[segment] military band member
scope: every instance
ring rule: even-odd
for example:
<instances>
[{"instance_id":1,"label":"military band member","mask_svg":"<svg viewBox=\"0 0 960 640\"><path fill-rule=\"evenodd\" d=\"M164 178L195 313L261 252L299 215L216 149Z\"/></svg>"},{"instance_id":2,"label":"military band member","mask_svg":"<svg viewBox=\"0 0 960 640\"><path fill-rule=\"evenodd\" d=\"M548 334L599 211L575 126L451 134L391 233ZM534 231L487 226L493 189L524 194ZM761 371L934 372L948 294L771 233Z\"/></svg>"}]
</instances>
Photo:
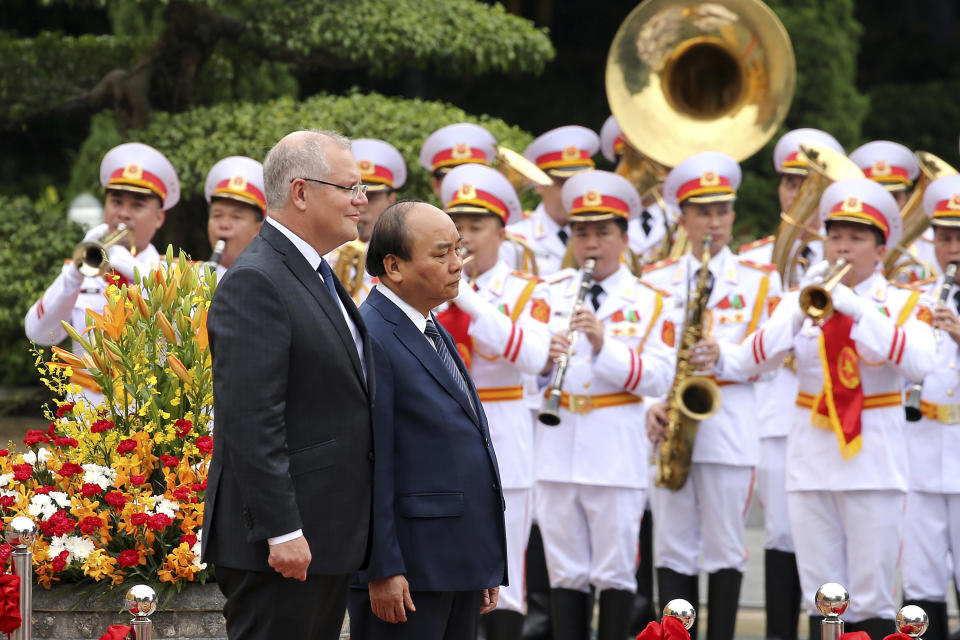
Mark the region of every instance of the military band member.
<instances>
[{"instance_id":1,"label":"military band member","mask_svg":"<svg viewBox=\"0 0 960 640\"><path fill-rule=\"evenodd\" d=\"M623 640L628 634L636 581L634 573L639 529L647 485L647 445L636 421L643 395L660 395L668 388L673 369L672 349L661 340L674 332L667 303L659 291L637 280L619 260L628 245L626 220L639 212L640 200L635 188L624 178L605 171L591 171L578 174L563 184L562 206L570 212L572 253L580 265L589 257L596 260L592 284L580 310L574 310L582 274L571 267L549 277L552 315L550 353L552 362L572 348L573 352L563 382L558 426L537 425L536 508L545 547L550 584L553 636L554 640L584 640L589 637L591 617L590 587L594 585L599 595L599 640ZM556 375L551 364L545 372L547 380Z\"/></svg>"},{"instance_id":2,"label":"military band member","mask_svg":"<svg viewBox=\"0 0 960 640\"><path fill-rule=\"evenodd\" d=\"M406 183L407 169L403 156L392 144L377 139L362 138L351 141L351 149L361 174L361 183L366 186L366 202L358 206L360 218L358 225L358 238L331 252L326 258L358 306L366 299L376 281L364 269L366 250L375 224L384 210L397 200L397 191ZM344 258L353 266L347 267L339 261Z\"/></svg>"},{"instance_id":3,"label":"military band member","mask_svg":"<svg viewBox=\"0 0 960 640\"><path fill-rule=\"evenodd\" d=\"M868 178L877 182L893 195L901 212L911 194L914 185L920 173L920 168L915 155L910 149L901 144L884 140L868 142L854 150L849 157L864 173ZM903 259L911 257L920 263L920 267L910 269L906 279L912 282L922 280L936 275L936 258L934 254L932 229L927 229L908 249Z\"/></svg>"},{"instance_id":4,"label":"military band member","mask_svg":"<svg viewBox=\"0 0 960 640\"><path fill-rule=\"evenodd\" d=\"M218 161L208 173L205 184L205 196L209 206L207 229L208 240L214 252L211 261L215 267L218 280L259 232L266 213L266 203L263 184L263 165L252 158L241 156L231 156ZM219 240L224 240L224 246L218 256L216 249Z\"/></svg>"},{"instance_id":5,"label":"military band member","mask_svg":"<svg viewBox=\"0 0 960 640\"><path fill-rule=\"evenodd\" d=\"M672 208L666 213L652 194L643 196L642 205L643 209L638 217L631 219L628 224L628 231L630 239L630 248L639 259L645 263L653 262L660 257L661 249L665 236L675 223L678 214ZM607 119L601 129L601 150L605 158L618 167L618 173L625 152L629 144L615 118L612 114Z\"/></svg>"},{"instance_id":6,"label":"military band member","mask_svg":"<svg viewBox=\"0 0 960 640\"><path fill-rule=\"evenodd\" d=\"M822 583L836 580L856 594L844 616L848 628L865 632L875 640L885 637L893 629L895 573L903 529L903 511L907 485L908 462L901 391L905 380L921 381L934 365L934 341L931 328L917 317L926 315L917 304L919 292L889 284L876 269L886 251L900 240L901 222L896 202L886 190L867 178L839 180L826 189L820 201L820 218L826 225L825 260L808 271L800 287L821 282L829 266L842 257L853 267L830 293L834 313L820 325L805 317L795 291L786 295L770 320L741 345L725 345L719 368L750 376L779 363L792 349L796 362L799 387L787 450L788 505L805 605L809 613L815 613L813 595ZM811 617L811 630L819 630L818 617Z\"/></svg>"},{"instance_id":7,"label":"military band member","mask_svg":"<svg viewBox=\"0 0 960 640\"><path fill-rule=\"evenodd\" d=\"M531 490L533 483L533 420L523 396L525 375L537 374L546 364L550 337L548 326L550 312L547 287L540 279L513 270L499 258L499 248L505 237L504 224L523 215L519 200L509 181L498 171L482 165L463 165L450 171L443 180L441 190L444 207L456 224L466 256L459 295L438 317L452 335L478 389L501 470L500 478L506 507L505 512L508 572L521 577L524 572L524 556L532 520ZM524 606L524 580L519 577L501 589L497 609L484 617L487 640L519 640L522 634Z\"/></svg>"},{"instance_id":8,"label":"military band member","mask_svg":"<svg viewBox=\"0 0 960 640\"><path fill-rule=\"evenodd\" d=\"M957 315L960 308L960 287L947 282L948 291L945 304L933 306L932 315L936 346L936 363L932 372L924 378L920 421L907 423L907 459L909 463L909 484L905 520L902 571L905 604L917 604L929 615L930 625L924 637L930 640L945 640L948 636L946 594L950 578L960 584L960 476L957 472L960 447L960 374L960 322ZM931 220L937 264L942 274L950 263L960 263L960 176L952 175L933 181L925 191L923 205ZM946 277L942 275L924 287L930 305L938 300Z\"/></svg>"},{"instance_id":9,"label":"military band member","mask_svg":"<svg viewBox=\"0 0 960 640\"><path fill-rule=\"evenodd\" d=\"M533 250L541 278L559 271L566 253L570 234L567 211L563 205L561 194L563 184L567 179L581 172L595 168L592 156L599 152L600 141L596 133L586 127L571 125L553 129L537 137L523 152L524 157L535 164L553 179L554 184L546 186L537 185L535 189L542 201L529 217L510 225L507 231L525 241ZM501 251L514 251L506 248Z\"/></svg>"},{"instance_id":10,"label":"military band member","mask_svg":"<svg viewBox=\"0 0 960 640\"><path fill-rule=\"evenodd\" d=\"M104 276L84 277L72 262L65 263L60 274L25 315L25 329L28 339L42 345L55 345L68 337L60 322L67 321L80 332L86 327L87 308L101 313L106 301L104 294L109 282L121 284L134 280L135 268L142 273L160 261L160 255L151 243L153 236L164 222L166 211L176 204L180 195L180 186L174 167L163 154L148 145L137 143L124 143L106 153L100 165L100 181L105 190L104 223L88 232L84 241L97 241L124 223L129 231L123 239L107 249L110 270ZM74 381L93 393L100 392L94 381L75 375ZM74 352L81 353L79 345L73 344Z\"/></svg>"},{"instance_id":11,"label":"military band member","mask_svg":"<svg viewBox=\"0 0 960 640\"><path fill-rule=\"evenodd\" d=\"M496 139L489 131L479 125L468 123L456 123L441 128L433 132L424 142L420 151L420 163L431 175L431 187L437 198L441 198L441 183L444 176L453 168L462 164L477 164L490 165L496 156Z\"/></svg>"},{"instance_id":12,"label":"military band member","mask_svg":"<svg viewBox=\"0 0 960 640\"><path fill-rule=\"evenodd\" d=\"M676 597L699 603L698 574L708 572L708 639L725 640L733 637L741 581L746 562L744 523L753 485L753 467L758 463L758 442L753 390L747 376L714 374L722 396L719 411L699 424L692 453L692 466L685 484L676 492L659 486L651 489L651 505L658 530L655 540L658 588L662 604ZM706 151L687 158L671 171L664 184L665 197L680 204L680 223L689 238L691 251L680 258L653 264L644 271L644 280L669 291L677 304L684 305L697 287L704 238L710 238L709 293L706 304L703 337L689 361L697 369L710 374L722 344L737 344L767 317L769 299L779 295L779 280L772 267L737 259L728 248L735 216L734 203L741 178L740 166L726 154ZM647 423L651 438L659 443L668 420L666 402L656 402L648 408Z\"/></svg>"},{"instance_id":13,"label":"military band member","mask_svg":"<svg viewBox=\"0 0 960 640\"><path fill-rule=\"evenodd\" d=\"M790 428L790 422L782 419L783 399L795 397L797 390L796 373L788 366L780 366L771 379L758 381L754 385L758 431L760 439L760 458L756 469L758 496L763 506L765 536L764 555L764 591L766 638L782 640L796 640L801 601L801 593L794 546L787 509L785 465L787 436ZM818 129L803 128L790 131L778 140L773 155L774 166L779 176L777 192L781 211L788 212L808 171L807 162L800 149L800 143L814 142L844 154L843 148L831 135ZM823 252L822 243L808 230L800 234L798 241L807 243L801 254L804 261L795 276L800 277L807 266L821 262ZM738 256L760 263L771 263L774 235L741 247ZM771 307L779 300L772 298Z\"/></svg>"}]
</instances>

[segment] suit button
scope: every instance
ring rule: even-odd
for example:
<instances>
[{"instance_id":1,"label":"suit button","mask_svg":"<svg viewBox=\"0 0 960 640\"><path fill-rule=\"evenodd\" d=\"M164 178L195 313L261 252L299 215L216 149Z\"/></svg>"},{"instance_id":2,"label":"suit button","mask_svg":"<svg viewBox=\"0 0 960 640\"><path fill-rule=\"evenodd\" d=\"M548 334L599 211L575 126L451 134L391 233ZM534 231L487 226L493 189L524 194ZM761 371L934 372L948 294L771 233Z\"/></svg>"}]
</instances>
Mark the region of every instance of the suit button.
<instances>
[{"instance_id":1,"label":"suit button","mask_svg":"<svg viewBox=\"0 0 960 640\"><path fill-rule=\"evenodd\" d=\"M375 460L375 456L373 451L369 451L368 454L368 460L372 462Z\"/></svg>"},{"instance_id":2,"label":"suit button","mask_svg":"<svg viewBox=\"0 0 960 640\"><path fill-rule=\"evenodd\" d=\"M492 490L495 491L499 491L499 486L497 483L493 483L492 486Z\"/></svg>"},{"instance_id":3,"label":"suit button","mask_svg":"<svg viewBox=\"0 0 960 640\"><path fill-rule=\"evenodd\" d=\"M491 446L491 442L488 438L486 441L486 446L489 447Z\"/></svg>"}]
</instances>

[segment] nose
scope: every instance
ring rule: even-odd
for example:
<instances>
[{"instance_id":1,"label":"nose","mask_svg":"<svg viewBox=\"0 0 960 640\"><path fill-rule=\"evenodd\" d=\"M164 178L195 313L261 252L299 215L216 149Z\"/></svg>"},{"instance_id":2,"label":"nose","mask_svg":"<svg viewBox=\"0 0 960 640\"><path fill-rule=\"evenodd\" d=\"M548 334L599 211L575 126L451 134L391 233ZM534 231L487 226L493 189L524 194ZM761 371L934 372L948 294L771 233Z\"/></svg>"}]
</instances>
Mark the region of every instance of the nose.
<instances>
[{"instance_id":1,"label":"nose","mask_svg":"<svg viewBox=\"0 0 960 640\"><path fill-rule=\"evenodd\" d=\"M368 201L367 193L359 192L355 198L353 198L352 202L359 205L362 204L366 204Z\"/></svg>"}]
</instances>

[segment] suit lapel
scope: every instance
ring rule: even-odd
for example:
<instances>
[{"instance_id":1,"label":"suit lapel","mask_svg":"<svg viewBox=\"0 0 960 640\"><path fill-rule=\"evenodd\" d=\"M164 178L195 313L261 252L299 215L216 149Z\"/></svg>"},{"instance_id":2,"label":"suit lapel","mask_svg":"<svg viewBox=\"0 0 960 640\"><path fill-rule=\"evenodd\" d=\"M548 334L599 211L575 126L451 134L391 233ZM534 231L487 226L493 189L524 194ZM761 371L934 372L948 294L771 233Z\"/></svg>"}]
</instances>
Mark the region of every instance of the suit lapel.
<instances>
[{"instance_id":1,"label":"suit lapel","mask_svg":"<svg viewBox=\"0 0 960 640\"><path fill-rule=\"evenodd\" d=\"M449 353L452 355L458 369L466 384L468 392L473 400L473 406L464 398L462 392L456 393L456 398L467 412L469 416L473 417L478 427L480 426L479 417L473 407L480 407L480 401L470 374L460 356L455 343L452 337L431 313L434 322ZM447 376L453 384L453 388L459 390L459 385L447 371ZM443 370L446 371L445 365Z\"/></svg>"},{"instance_id":2,"label":"suit lapel","mask_svg":"<svg viewBox=\"0 0 960 640\"><path fill-rule=\"evenodd\" d=\"M261 231L267 241L284 256L284 262L293 274L310 293L327 317L345 347L354 369L366 389L366 382L354 340L339 308L329 295L318 274L311 267L300 251L278 230L266 223Z\"/></svg>"}]
</instances>

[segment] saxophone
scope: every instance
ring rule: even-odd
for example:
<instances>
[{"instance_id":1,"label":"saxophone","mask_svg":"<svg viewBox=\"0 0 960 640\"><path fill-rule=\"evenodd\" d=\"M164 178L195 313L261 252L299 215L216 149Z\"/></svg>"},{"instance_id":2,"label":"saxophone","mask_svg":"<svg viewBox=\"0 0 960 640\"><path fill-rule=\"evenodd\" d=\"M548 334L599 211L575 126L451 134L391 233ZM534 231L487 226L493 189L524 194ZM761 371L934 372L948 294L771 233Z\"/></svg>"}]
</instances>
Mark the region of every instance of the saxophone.
<instances>
[{"instance_id":1,"label":"saxophone","mask_svg":"<svg viewBox=\"0 0 960 640\"><path fill-rule=\"evenodd\" d=\"M656 486L665 487L677 492L685 483L690 470L694 442L699 422L713 415L720 407L721 397L717 383L707 376L695 375L690 360L692 349L701 339L703 332L704 311L712 289L708 265L710 260L710 240L708 236L703 242L702 261L695 294L690 298L689 293L685 320L677 355L675 375L667 400L667 410L668 424L656 458Z\"/></svg>"},{"instance_id":2,"label":"saxophone","mask_svg":"<svg viewBox=\"0 0 960 640\"><path fill-rule=\"evenodd\" d=\"M334 274L347 291L351 298L355 298L362 288L365 270L367 244L359 240L354 240L341 245L336 251L336 261L332 268Z\"/></svg>"}]
</instances>

